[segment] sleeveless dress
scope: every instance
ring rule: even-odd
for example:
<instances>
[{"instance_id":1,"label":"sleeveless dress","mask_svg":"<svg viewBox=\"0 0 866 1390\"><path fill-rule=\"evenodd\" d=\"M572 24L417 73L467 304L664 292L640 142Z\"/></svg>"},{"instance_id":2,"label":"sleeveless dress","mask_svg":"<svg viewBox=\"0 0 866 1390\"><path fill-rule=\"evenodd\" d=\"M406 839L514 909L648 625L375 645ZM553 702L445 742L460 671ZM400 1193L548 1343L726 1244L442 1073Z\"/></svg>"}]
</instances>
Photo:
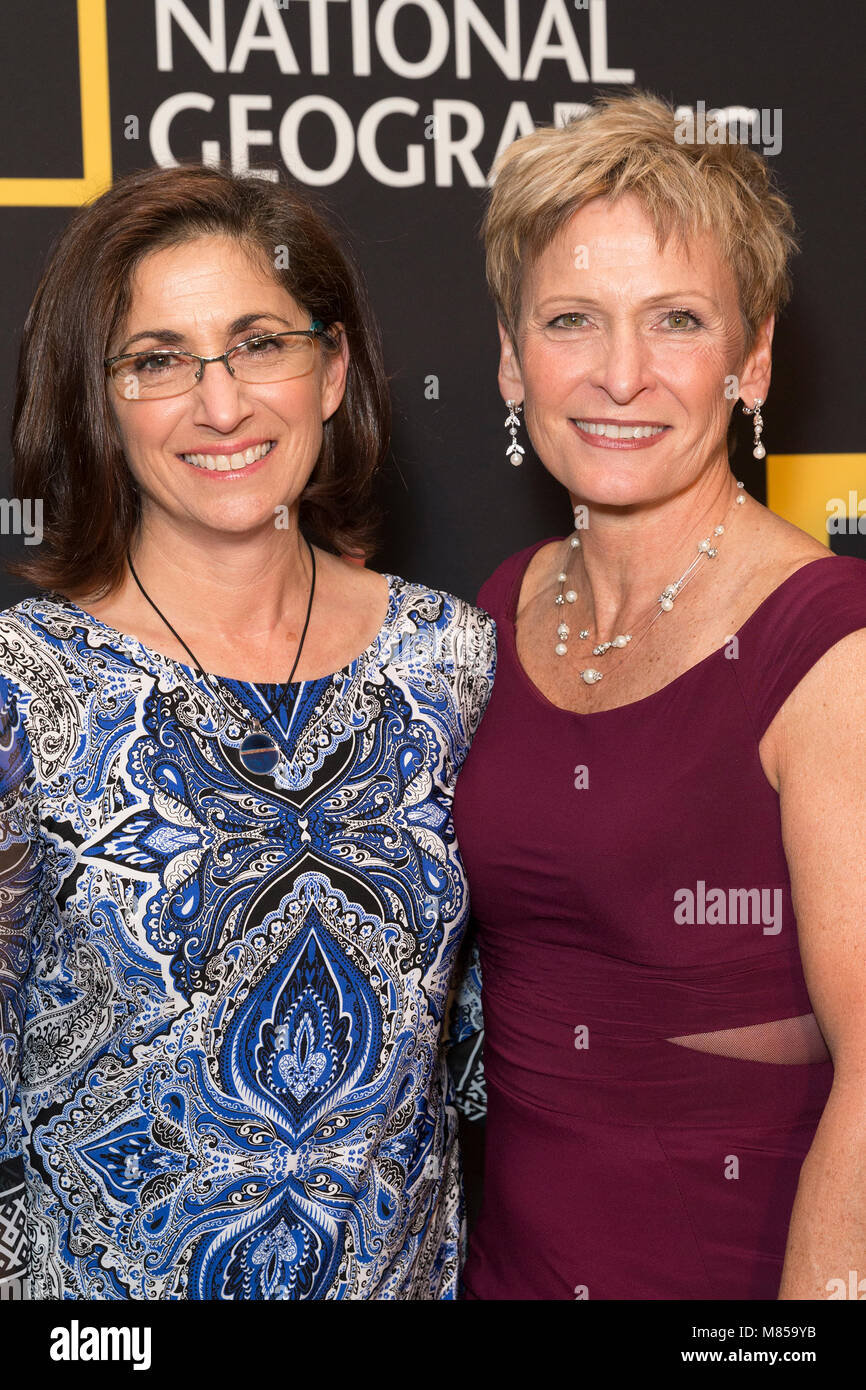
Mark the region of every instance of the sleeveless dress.
<instances>
[{"instance_id":1,"label":"sleeveless dress","mask_svg":"<svg viewBox=\"0 0 866 1390\"><path fill-rule=\"evenodd\" d=\"M57 593L26 599L0 615L0 1157L5 1195L0 1264L25 1266L25 1288L5 1295L47 1299L452 1299L462 1253L462 1206L452 1100L441 1035L450 977L468 913L466 883L450 813L455 779L490 694L496 657L490 617L449 595L389 576L386 622L370 647L340 673L295 684L280 717L281 760L271 773L248 773L237 756L248 723L231 717L196 673L98 621ZM225 701L264 716L276 702L280 687L225 680Z\"/></svg>"},{"instance_id":2,"label":"sleeveless dress","mask_svg":"<svg viewBox=\"0 0 866 1390\"><path fill-rule=\"evenodd\" d=\"M534 686L518 660L514 627L516 604L529 559L547 540L508 559L482 588L478 601L498 622L499 662L495 692L460 778L453 812L471 888L481 960L487 1099L486 1156L482 1207L465 1270L466 1296L483 1299L776 1299L798 1175L832 1085L833 1063L790 1064L698 1051L669 1039L808 1016L811 1006L802 971L777 796L759 764L758 744L780 706L814 663L839 640L866 625L866 562L829 556L804 565L768 596L729 642L663 688L624 707L584 714L558 709ZM815 748L815 777L824 759L845 753Z\"/></svg>"}]
</instances>

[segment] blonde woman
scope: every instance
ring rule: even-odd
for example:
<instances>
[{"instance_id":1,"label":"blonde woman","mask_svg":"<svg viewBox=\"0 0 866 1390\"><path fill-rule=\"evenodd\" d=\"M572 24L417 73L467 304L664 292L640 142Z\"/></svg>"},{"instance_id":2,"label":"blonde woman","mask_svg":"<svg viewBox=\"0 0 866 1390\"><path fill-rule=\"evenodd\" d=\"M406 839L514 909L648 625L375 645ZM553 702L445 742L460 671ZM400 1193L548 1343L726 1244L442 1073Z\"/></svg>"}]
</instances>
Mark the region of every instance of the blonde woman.
<instances>
[{"instance_id":1,"label":"blonde woman","mask_svg":"<svg viewBox=\"0 0 866 1390\"><path fill-rule=\"evenodd\" d=\"M863 949L866 821L866 564L836 556L748 496L728 461L728 432L737 397L751 414L760 458L776 315L786 296L793 217L759 156L741 145L680 145L671 108L641 94L600 101L582 120L521 138L503 156L485 223L487 268L501 335L499 386L509 408L507 453L519 462L521 414L536 455L567 492L577 522L571 535L541 540L503 563L478 598L499 625L499 674L490 706L462 773L454 810L478 923L483 981L488 1112L484 1198L465 1273L468 1296L483 1299L822 1299L850 1269L866 1269L866 953Z\"/></svg>"}]
</instances>

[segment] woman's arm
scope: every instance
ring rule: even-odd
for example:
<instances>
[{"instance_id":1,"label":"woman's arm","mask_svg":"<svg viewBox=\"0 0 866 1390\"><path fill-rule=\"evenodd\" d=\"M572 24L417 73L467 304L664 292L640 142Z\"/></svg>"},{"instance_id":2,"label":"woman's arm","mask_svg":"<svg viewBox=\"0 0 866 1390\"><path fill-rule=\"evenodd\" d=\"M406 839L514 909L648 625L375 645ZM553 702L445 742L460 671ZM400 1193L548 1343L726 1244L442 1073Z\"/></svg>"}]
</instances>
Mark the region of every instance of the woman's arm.
<instances>
[{"instance_id":1,"label":"woman's arm","mask_svg":"<svg viewBox=\"0 0 866 1390\"><path fill-rule=\"evenodd\" d=\"M833 646L798 685L779 713L776 743L783 840L789 868L805 978L814 1010L834 1062L834 1083L812 1145L802 1167L791 1220L779 1299L814 1300L852 1296L849 1290L861 1282L859 1296L866 1297L866 630L859 630Z\"/></svg>"}]
</instances>

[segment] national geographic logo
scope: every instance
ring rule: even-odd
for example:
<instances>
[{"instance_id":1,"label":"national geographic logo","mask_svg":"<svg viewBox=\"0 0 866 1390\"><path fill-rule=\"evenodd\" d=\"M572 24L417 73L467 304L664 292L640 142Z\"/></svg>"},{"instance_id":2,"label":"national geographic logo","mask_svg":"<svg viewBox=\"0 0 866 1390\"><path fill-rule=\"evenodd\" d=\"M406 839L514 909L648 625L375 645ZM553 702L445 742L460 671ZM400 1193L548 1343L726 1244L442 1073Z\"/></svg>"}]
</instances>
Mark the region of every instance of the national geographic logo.
<instances>
[{"instance_id":1,"label":"national geographic logo","mask_svg":"<svg viewBox=\"0 0 866 1390\"><path fill-rule=\"evenodd\" d=\"M106 0L77 0L78 56L83 159L83 177L61 178L0 178L0 206L75 206L94 198L112 184L112 173L106 10Z\"/></svg>"}]
</instances>

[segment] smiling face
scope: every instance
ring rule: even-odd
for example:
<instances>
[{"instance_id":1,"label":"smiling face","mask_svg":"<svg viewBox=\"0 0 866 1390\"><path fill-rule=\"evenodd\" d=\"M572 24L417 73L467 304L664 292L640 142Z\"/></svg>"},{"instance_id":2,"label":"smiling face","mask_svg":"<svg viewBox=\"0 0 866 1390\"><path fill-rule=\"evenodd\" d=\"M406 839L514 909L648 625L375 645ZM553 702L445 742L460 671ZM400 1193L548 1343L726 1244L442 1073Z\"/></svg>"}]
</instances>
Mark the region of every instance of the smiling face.
<instances>
[{"instance_id":1,"label":"smiling face","mask_svg":"<svg viewBox=\"0 0 866 1390\"><path fill-rule=\"evenodd\" d=\"M524 399L526 427L541 461L573 496L600 506L647 505L682 492L714 465L727 469L726 434L737 393L751 406L755 397L767 397L773 320L763 324L745 361L745 336L733 273L720 259L711 235L695 238L686 249L672 236L660 252L651 225L636 199L628 195L613 203L597 198L580 209L524 275L516 353L503 327L499 382L504 398ZM726 395L726 377L737 375L740 389Z\"/></svg>"},{"instance_id":2,"label":"smiling face","mask_svg":"<svg viewBox=\"0 0 866 1390\"><path fill-rule=\"evenodd\" d=\"M245 384L232 377L221 362L210 363L195 388L171 399L122 399L111 386L109 395L126 459L142 494L142 511L150 525L171 519L172 527L195 527L239 534L274 526L275 508L296 503L316 463L322 443L323 423L336 411L343 396L348 358L344 334L339 353L326 352L316 343L311 368L302 376L269 384ZM185 349L212 357L256 335L310 327L310 316L241 244L225 236L207 236L152 252L139 265L133 278L130 313L106 356L158 348Z\"/></svg>"}]
</instances>

